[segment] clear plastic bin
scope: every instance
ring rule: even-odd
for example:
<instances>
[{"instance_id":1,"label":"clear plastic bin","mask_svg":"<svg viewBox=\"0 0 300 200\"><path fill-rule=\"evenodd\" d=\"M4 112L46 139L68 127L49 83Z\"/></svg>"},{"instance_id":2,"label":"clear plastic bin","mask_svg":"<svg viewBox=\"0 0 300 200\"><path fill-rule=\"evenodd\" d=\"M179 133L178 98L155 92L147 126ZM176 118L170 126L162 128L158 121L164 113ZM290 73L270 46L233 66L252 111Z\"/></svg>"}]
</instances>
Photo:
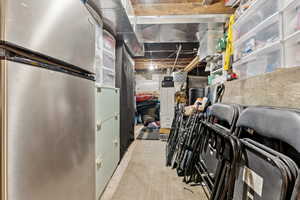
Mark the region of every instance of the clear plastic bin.
<instances>
[{"instance_id":1,"label":"clear plastic bin","mask_svg":"<svg viewBox=\"0 0 300 200\"><path fill-rule=\"evenodd\" d=\"M96 83L100 83L101 81L101 71L103 64L103 50L102 46L103 36L103 31L102 27L101 27L97 25L95 31L96 38L95 51L95 63L96 79Z\"/></svg>"},{"instance_id":2,"label":"clear plastic bin","mask_svg":"<svg viewBox=\"0 0 300 200\"><path fill-rule=\"evenodd\" d=\"M200 42L200 46L199 50L200 54L200 60L202 60L207 57L207 56L216 54L216 49L218 42L218 41L222 36L223 38L223 31L215 30L208 30L204 35Z\"/></svg>"},{"instance_id":3,"label":"clear plastic bin","mask_svg":"<svg viewBox=\"0 0 300 200\"><path fill-rule=\"evenodd\" d=\"M234 64L233 66L233 70L237 75L239 80L240 79L245 79L247 78L248 62L244 63Z\"/></svg>"},{"instance_id":4,"label":"clear plastic bin","mask_svg":"<svg viewBox=\"0 0 300 200\"><path fill-rule=\"evenodd\" d=\"M103 56L103 66L106 68L108 68L114 71L115 71L115 58L111 55L104 51Z\"/></svg>"},{"instance_id":5,"label":"clear plastic bin","mask_svg":"<svg viewBox=\"0 0 300 200\"><path fill-rule=\"evenodd\" d=\"M285 63L286 67L299 67L300 65L300 31L299 33L290 38L286 41L285 42Z\"/></svg>"},{"instance_id":6,"label":"clear plastic bin","mask_svg":"<svg viewBox=\"0 0 300 200\"><path fill-rule=\"evenodd\" d=\"M282 67L282 47L281 42L277 44L271 45L268 47L253 54L248 57L243 61L243 60L235 64L234 64L233 68L235 72L239 75L239 78L248 78L253 76L260 75L266 73L275 71L277 68Z\"/></svg>"},{"instance_id":7,"label":"clear plastic bin","mask_svg":"<svg viewBox=\"0 0 300 200\"><path fill-rule=\"evenodd\" d=\"M113 56L114 58L115 56L116 40L114 38L109 32L105 31L103 31L103 46L104 50L110 52Z\"/></svg>"},{"instance_id":8,"label":"clear plastic bin","mask_svg":"<svg viewBox=\"0 0 300 200\"><path fill-rule=\"evenodd\" d=\"M239 39L265 20L273 15L278 12L279 12L280 6L280 0L256 0L252 6L238 19L234 26L234 30L235 40Z\"/></svg>"},{"instance_id":9,"label":"clear plastic bin","mask_svg":"<svg viewBox=\"0 0 300 200\"><path fill-rule=\"evenodd\" d=\"M248 55L256 51L257 50L261 49L270 44L278 41L282 39L281 28L280 30L281 25L280 16L281 15L277 14L265 21L250 32L242 39L236 42L235 47L235 62L243 57Z\"/></svg>"},{"instance_id":10,"label":"clear plastic bin","mask_svg":"<svg viewBox=\"0 0 300 200\"><path fill-rule=\"evenodd\" d=\"M296 32L300 31L300 1L298 0L293 0L284 10L284 32L285 38L289 37L290 36Z\"/></svg>"},{"instance_id":11,"label":"clear plastic bin","mask_svg":"<svg viewBox=\"0 0 300 200\"><path fill-rule=\"evenodd\" d=\"M105 68L103 68L102 84L103 86L110 87L115 87L115 72L109 69Z\"/></svg>"}]
</instances>

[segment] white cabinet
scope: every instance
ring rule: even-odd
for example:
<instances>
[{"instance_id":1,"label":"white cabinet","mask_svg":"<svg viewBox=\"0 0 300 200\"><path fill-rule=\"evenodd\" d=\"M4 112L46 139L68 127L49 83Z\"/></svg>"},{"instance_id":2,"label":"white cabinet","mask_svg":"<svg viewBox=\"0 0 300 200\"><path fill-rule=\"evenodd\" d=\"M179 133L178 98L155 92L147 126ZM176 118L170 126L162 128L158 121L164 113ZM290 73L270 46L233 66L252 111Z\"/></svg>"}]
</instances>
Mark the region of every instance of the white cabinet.
<instances>
[{"instance_id":1,"label":"white cabinet","mask_svg":"<svg viewBox=\"0 0 300 200\"><path fill-rule=\"evenodd\" d=\"M95 148L95 158L96 190L96 200L98 200L105 188L118 165L120 158L120 138L119 134L120 130L119 126L120 122L119 111L119 89L111 88L100 87L96 87L95 91L96 93L96 115Z\"/></svg>"},{"instance_id":2,"label":"white cabinet","mask_svg":"<svg viewBox=\"0 0 300 200\"><path fill-rule=\"evenodd\" d=\"M174 87L165 87L167 88L162 87L160 91L160 116L161 128L171 128L172 123L175 111L175 93L176 91Z\"/></svg>"}]
</instances>

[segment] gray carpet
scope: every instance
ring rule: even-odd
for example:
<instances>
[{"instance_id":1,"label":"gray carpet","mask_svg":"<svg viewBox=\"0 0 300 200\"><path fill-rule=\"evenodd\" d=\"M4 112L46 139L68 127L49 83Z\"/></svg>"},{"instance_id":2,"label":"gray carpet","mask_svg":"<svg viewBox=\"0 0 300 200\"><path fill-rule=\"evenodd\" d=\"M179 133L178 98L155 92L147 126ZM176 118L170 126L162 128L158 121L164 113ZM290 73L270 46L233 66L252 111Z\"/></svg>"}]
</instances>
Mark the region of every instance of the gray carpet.
<instances>
[{"instance_id":1,"label":"gray carpet","mask_svg":"<svg viewBox=\"0 0 300 200\"><path fill-rule=\"evenodd\" d=\"M144 128L140 131L140 132L137 138L139 140L160 140L160 136L159 129L153 129L155 130Z\"/></svg>"}]
</instances>

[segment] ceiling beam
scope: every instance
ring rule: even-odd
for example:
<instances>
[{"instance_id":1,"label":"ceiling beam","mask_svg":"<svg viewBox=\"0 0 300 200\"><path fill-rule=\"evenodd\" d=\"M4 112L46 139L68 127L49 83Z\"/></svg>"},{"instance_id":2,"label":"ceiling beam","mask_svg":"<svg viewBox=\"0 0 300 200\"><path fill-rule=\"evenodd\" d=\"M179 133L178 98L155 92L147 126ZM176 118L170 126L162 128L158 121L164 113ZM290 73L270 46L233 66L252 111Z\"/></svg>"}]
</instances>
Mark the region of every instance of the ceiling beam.
<instances>
[{"instance_id":1,"label":"ceiling beam","mask_svg":"<svg viewBox=\"0 0 300 200\"><path fill-rule=\"evenodd\" d=\"M197 3L191 2L193 3L165 3L143 4L137 4L133 5L135 13L138 16L158 16L179 15L199 15L203 14L207 15L212 14L230 14L234 13L234 9L230 7L226 7L225 4L225 0L219 0L221 1L215 3L211 5L204 6L203 7L202 2Z\"/></svg>"},{"instance_id":2,"label":"ceiling beam","mask_svg":"<svg viewBox=\"0 0 300 200\"><path fill-rule=\"evenodd\" d=\"M181 15L151 16L137 16L136 19L136 23L139 25L144 24L179 24L208 23L225 23L229 16L228 14L199 14L197 15Z\"/></svg>"},{"instance_id":3,"label":"ceiling beam","mask_svg":"<svg viewBox=\"0 0 300 200\"><path fill-rule=\"evenodd\" d=\"M197 2L199 3L194 2L180 3L163 3L141 4L135 4L133 5L135 12L136 16L160 16L181 15L196 15L207 14L205 15L214 14L230 14L234 13L234 9L230 7L226 7L225 4L225 0L219 0L221 1L215 3L211 5L203 6L201 1Z\"/></svg>"}]
</instances>

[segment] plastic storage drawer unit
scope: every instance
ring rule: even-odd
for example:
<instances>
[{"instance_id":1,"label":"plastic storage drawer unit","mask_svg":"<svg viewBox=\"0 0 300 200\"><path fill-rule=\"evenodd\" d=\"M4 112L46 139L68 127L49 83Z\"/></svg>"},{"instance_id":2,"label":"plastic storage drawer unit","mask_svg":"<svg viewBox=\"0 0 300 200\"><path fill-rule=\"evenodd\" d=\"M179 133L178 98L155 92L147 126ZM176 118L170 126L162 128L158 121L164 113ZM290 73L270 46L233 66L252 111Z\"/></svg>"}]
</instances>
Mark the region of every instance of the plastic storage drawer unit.
<instances>
[{"instance_id":1,"label":"plastic storage drawer unit","mask_svg":"<svg viewBox=\"0 0 300 200\"><path fill-rule=\"evenodd\" d=\"M111 87L115 87L115 72L107 68L103 68L103 80L102 84L105 86Z\"/></svg>"},{"instance_id":2,"label":"plastic storage drawer unit","mask_svg":"<svg viewBox=\"0 0 300 200\"><path fill-rule=\"evenodd\" d=\"M300 1L298 0L293 0L284 10L284 32L285 38L289 37L297 32L299 32L300 30Z\"/></svg>"},{"instance_id":3,"label":"plastic storage drawer unit","mask_svg":"<svg viewBox=\"0 0 300 200\"><path fill-rule=\"evenodd\" d=\"M285 63L286 67L299 67L300 65L300 31L299 33L294 35L294 36L289 38L289 39L285 41Z\"/></svg>"},{"instance_id":4,"label":"plastic storage drawer unit","mask_svg":"<svg viewBox=\"0 0 300 200\"><path fill-rule=\"evenodd\" d=\"M236 42L235 47L235 60L238 60L245 56L246 56L258 50L263 48L267 45L278 41L282 39L281 28L281 23L280 16L281 15L277 14L265 21L259 25L248 34L240 40Z\"/></svg>"},{"instance_id":5,"label":"plastic storage drawer unit","mask_svg":"<svg viewBox=\"0 0 300 200\"><path fill-rule=\"evenodd\" d=\"M253 66L253 63L256 61L254 60L248 60L250 61L240 62L233 64L233 71L237 74L239 79L244 79L248 78L248 77L247 73L248 69L249 66Z\"/></svg>"},{"instance_id":6,"label":"plastic storage drawer unit","mask_svg":"<svg viewBox=\"0 0 300 200\"><path fill-rule=\"evenodd\" d=\"M279 43L272 45L252 55L247 57L248 58L243 61L236 63L235 63L233 68L234 70L238 75L240 79L247 78L258 75L266 73L275 71L277 68L282 67L282 47L281 43L277 42Z\"/></svg>"},{"instance_id":7,"label":"plastic storage drawer unit","mask_svg":"<svg viewBox=\"0 0 300 200\"><path fill-rule=\"evenodd\" d=\"M105 51L104 50L103 59L103 66L106 68L108 68L114 71L115 71L115 58L110 54Z\"/></svg>"},{"instance_id":8,"label":"plastic storage drawer unit","mask_svg":"<svg viewBox=\"0 0 300 200\"><path fill-rule=\"evenodd\" d=\"M273 15L278 12L281 4L280 0L256 0L252 5L237 21L234 26L234 30L235 40L236 41L253 29L265 20Z\"/></svg>"}]
</instances>

